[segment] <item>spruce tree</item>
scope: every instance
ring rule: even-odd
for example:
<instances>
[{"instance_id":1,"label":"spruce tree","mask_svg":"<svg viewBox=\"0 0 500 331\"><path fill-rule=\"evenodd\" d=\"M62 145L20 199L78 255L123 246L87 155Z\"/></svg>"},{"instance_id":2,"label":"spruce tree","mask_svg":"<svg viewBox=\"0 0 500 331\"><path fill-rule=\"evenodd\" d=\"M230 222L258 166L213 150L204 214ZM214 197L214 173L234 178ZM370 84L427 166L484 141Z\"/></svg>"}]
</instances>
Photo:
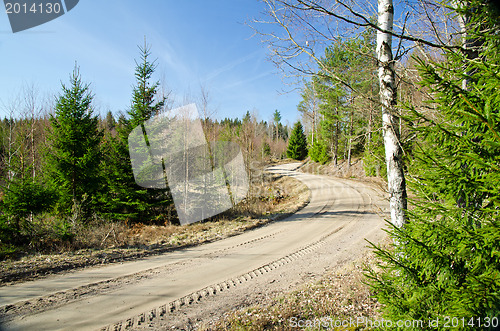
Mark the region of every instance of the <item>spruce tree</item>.
<instances>
[{"instance_id":1,"label":"spruce tree","mask_svg":"<svg viewBox=\"0 0 500 331\"><path fill-rule=\"evenodd\" d=\"M304 132L302 125L299 120L294 126L290 138L287 151L287 157L297 160L302 160L306 157L308 153L307 144L307 139Z\"/></svg>"},{"instance_id":2,"label":"spruce tree","mask_svg":"<svg viewBox=\"0 0 500 331\"><path fill-rule=\"evenodd\" d=\"M136 184L131 165L128 142L128 136L133 129L138 126L143 126L145 121L160 113L164 106L166 98L158 96L159 82L151 82L152 76L156 68L155 62L150 62L150 47L145 43L143 47L139 46L140 54L140 60L136 62L136 68L135 72L136 84L133 89L131 105L125 116L121 116L116 127L117 135L108 137L106 145L109 154L104 171L108 182L108 194L102 197L106 204L106 210L112 217L127 219L133 221L150 221L154 218L159 220L164 218L175 219L175 213L169 217L166 213L171 214L173 206L171 196L168 190L147 189Z\"/></svg>"},{"instance_id":3,"label":"spruce tree","mask_svg":"<svg viewBox=\"0 0 500 331\"><path fill-rule=\"evenodd\" d=\"M99 173L101 133L98 128L98 117L94 115L92 104L93 96L90 91L89 85L82 82L78 67L75 68L70 78L69 86L62 84L62 94L58 97L55 107L55 114L51 116L50 121L51 125L48 139L51 143L47 156L48 174L55 184L59 194L62 211L67 212L85 202L85 206L89 207L88 203L95 203L94 198L100 183Z\"/></svg>"},{"instance_id":4,"label":"spruce tree","mask_svg":"<svg viewBox=\"0 0 500 331\"><path fill-rule=\"evenodd\" d=\"M471 38L480 42L477 58L471 58L467 52L448 50L444 53L446 61L439 63L429 63L419 60L422 83L433 95L437 112L431 116L413 109L413 116L407 119L422 139L417 143L416 158L409 168L412 174L410 184L416 197L412 202L414 207L408 211L408 223L403 230L392 226L389 232L394 241L391 250L374 246L381 261L382 273L369 272L373 287L384 308L385 317L395 320L408 320L417 319L426 321L440 319L442 328L447 317L451 325L460 329L496 329L500 323L497 318L500 307L500 148L500 77L497 72L500 65L500 45L498 12L489 5L480 1L471 1L460 5L456 10L459 14L468 15L472 8L475 12L467 26Z\"/></svg>"},{"instance_id":5,"label":"spruce tree","mask_svg":"<svg viewBox=\"0 0 500 331\"><path fill-rule=\"evenodd\" d=\"M108 111L104 123L105 123L105 127L107 131L111 132L115 129L116 125L116 121L111 111Z\"/></svg>"},{"instance_id":6,"label":"spruce tree","mask_svg":"<svg viewBox=\"0 0 500 331\"><path fill-rule=\"evenodd\" d=\"M136 81L136 85L133 89L132 103L128 113L129 117L128 122L131 130L137 126L142 124L153 116L159 113L165 105L166 97L160 97L160 100L156 100L160 83L157 81L151 84L150 80L157 66L154 60L152 63L149 59L150 55L150 48L145 42L143 47L139 47L140 53L140 62L136 62L136 68L135 73Z\"/></svg>"},{"instance_id":7,"label":"spruce tree","mask_svg":"<svg viewBox=\"0 0 500 331\"><path fill-rule=\"evenodd\" d=\"M4 187L3 197L0 201L0 210L2 210L2 215L0 215L0 243L13 243L20 244L30 240L32 236L33 225L31 221L34 216L49 210L53 207L56 197L54 193L51 189L40 183L26 178L15 178L10 183L8 187Z\"/></svg>"}]
</instances>

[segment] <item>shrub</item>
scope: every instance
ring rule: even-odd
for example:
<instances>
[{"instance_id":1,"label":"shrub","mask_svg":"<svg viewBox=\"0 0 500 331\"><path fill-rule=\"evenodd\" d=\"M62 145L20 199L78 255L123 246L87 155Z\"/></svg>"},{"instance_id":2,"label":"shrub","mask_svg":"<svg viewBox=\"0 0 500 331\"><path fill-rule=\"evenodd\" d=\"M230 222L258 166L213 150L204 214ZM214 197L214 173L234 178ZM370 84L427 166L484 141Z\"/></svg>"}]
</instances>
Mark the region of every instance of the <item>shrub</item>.
<instances>
[{"instance_id":1,"label":"shrub","mask_svg":"<svg viewBox=\"0 0 500 331\"><path fill-rule=\"evenodd\" d=\"M330 159L330 157L328 154L328 149L327 145L323 142L316 140L312 146L309 150L309 155L313 161L323 164L327 163Z\"/></svg>"}]
</instances>

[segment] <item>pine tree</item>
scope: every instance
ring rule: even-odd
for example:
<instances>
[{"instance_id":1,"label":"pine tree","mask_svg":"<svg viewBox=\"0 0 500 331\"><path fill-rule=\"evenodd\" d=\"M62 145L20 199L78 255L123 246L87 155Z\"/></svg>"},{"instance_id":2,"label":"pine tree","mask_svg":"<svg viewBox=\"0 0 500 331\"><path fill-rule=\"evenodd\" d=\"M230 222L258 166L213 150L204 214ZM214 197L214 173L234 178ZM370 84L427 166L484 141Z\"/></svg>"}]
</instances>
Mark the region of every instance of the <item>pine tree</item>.
<instances>
[{"instance_id":1,"label":"pine tree","mask_svg":"<svg viewBox=\"0 0 500 331\"><path fill-rule=\"evenodd\" d=\"M373 124L372 108L367 105L367 99L374 98L374 90L378 90L375 77L376 63L369 55L375 53L374 32L366 29L360 38L339 41L328 47L325 51L325 55L321 60L321 69L305 87L311 92L303 94L304 100L299 109L312 100L314 106L318 108L320 115L318 135L321 139L313 150L326 149L335 164L342 155L349 161L355 152L359 153L365 147L362 138L368 127L370 131ZM314 92L314 96L308 95Z\"/></svg>"},{"instance_id":2,"label":"pine tree","mask_svg":"<svg viewBox=\"0 0 500 331\"><path fill-rule=\"evenodd\" d=\"M287 157L298 160L302 160L306 157L308 153L307 144L307 139L304 132L302 125L299 120L294 126L289 141L287 152Z\"/></svg>"},{"instance_id":3,"label":"pine tree","mask_svg":"<svg viewBox=\"0 0 500 331\"><path fill-rule=\"evenodd\" d=\"M384 307L385 317L395 320L432 320L456 317L460 319L459 329L478 329L498 326L498 313L500 309L500 171L500 94L500 78L498 74L500 46L498 11L482 1L470 1L459 6L456 10L459 14L467 14L472 9L476 12L467 25L471 38L482 42L476 58L471 58L467 52L446 50L446 62L429 63L419 60L422 83L433 95L437 112L431 116L410 108L414 115L408 119L422 138L415 153L416 159L410 166L412 174L410 184L415 195L414 206L408 213L408 222L404 230L393 226L389 232L394 240L391 250L375 247L381 262L382 272L378 274L373 271L368 273L378 297ZM490 321L489 326L484 324L480 326L478 318Z\"/></svg>"},{"instance_id":4,"label":"pine tree","mask_svg":"<svg viewBox=\"0 0 500 331\"><path fill-rule=\"evenodd\" d=\"M98 117L93 114L92 103L93 97L87 84L82 83L78 67L75 68L70 78L70 86L62 85L62 94L58 97L55 109L55 113L50 120L51 126L48 140L52 142L48 155L47 160L50 177L56 185L64 211L67 212L83 203L95 203L94 198L100 183L99 173L101 133L98 128Z\"/></svg>"},{"instance_id":5,"label":"pine tree","mask_svg":"<svg viewBox=\"0 0 500 331\"><path fill-rule=\"evenodd\" d=\"M343 114L346 107L344 105L342 100L346 94L337 85L329 86L324 82L321 84L316 84L319 97L322 102L319 108L322 118L319 124L319 136L321 136L321 141L317 143L320 145L325 145L326 148L333 161L335 166L341 154L341 142L343 139L342 129L343 125Z\"/></svg>"}]
</instances>

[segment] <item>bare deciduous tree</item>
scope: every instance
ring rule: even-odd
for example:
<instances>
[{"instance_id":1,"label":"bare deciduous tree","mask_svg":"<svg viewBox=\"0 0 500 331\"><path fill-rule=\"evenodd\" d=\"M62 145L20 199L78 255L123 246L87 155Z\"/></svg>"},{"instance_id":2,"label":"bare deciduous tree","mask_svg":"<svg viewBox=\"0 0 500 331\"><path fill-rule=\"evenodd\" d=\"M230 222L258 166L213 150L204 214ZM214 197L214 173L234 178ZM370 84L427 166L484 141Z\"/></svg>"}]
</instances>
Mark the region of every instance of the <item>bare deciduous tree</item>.
<instances>
[{"instance_id":1,"label":"bare deciduous tree","mask_svg":"<svg viewBox=\"0 0 500 331\"><path fill-rule=\"evenodd\" d=\"M318 100L317 94L315 90L315 86L314 81L310 83L306 83L302 93L303 101L301 101L297 107L300 112L302 113L304 126L306 131L308 131L308 124L310 125L311 139L311 143L314 144L316 136L316 131L317 125L319 118L319 108L320 100Z\"/></svg>"},{"instance_id":2,"label":"bare deciduous tree","mask_svg":"<svg viewBox=\"0 0 500 331\"><path fill-rule=\"evenodd\" d=\"M25 179L29 177L34 181L41 162L40 160L39 149L43 142L43 130L42 126L44 125L43 116L44 106L40 101L39 93L35 87L31 85L29 86L24 86L19 95L8 105L3 107L9 115L9 119L5 120L5 131L3 145L4 154L0 156L2 165L6 172L7 188L10 182L15 177Z\"/></svg>"}]
</instances>

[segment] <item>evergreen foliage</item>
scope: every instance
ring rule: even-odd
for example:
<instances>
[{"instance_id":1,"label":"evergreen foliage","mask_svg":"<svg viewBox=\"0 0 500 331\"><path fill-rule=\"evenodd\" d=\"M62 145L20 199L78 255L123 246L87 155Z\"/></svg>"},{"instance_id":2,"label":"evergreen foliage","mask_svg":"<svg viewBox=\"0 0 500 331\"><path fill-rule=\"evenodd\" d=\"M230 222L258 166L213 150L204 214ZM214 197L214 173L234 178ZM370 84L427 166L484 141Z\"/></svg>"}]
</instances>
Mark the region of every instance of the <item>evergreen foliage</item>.
<instances>
[{"instance_id":1,"label":"evergreen foliage","mask_svg":"<svg viewBox=\"0 0 500 331\"><path fill-rule=\"evenodd\" d=\"M126 117L122 116L116 126L117 136L108 135L106 143L107 159L103 171L106 177L108 189L107 194L103 195L102 199L105 204L105 213L115 218L136 221L150 222L154 219L165 222L161 215L171 214L173 206L172 200L169 192L165 190L146 189L136 184L131 165L128 142L128 136L133 129L161 112L165 104L165 97L158 97L159 82L150 82L156 67L155 62L149 61L150 49L146 43L140 49L140 61L136 63L135 75L137 84L133 87L132 103Z\"/></svg>"},{"instance_id":2,"label":"evergreen foliage","mask_svg":"<svg viewBox=\"0 0 500 331\"><path fill-rule=\"evenodd\" d=\"M327 156L336 164L341 157L348 159L355 154L361 155L367 149L369 154L373 153L375 140L366 139L372 135L371 131L376 126L380 116L375 114L374 105L369 99L376 99L375 94L378 90L375 72L377 68L372 56L375 52L374 35L373 30L367 30L358 38L339 41L326 48L324 56L321 60L321 69L310 82L306 83L302 96L304 100L299 104L298 109L305 114L312 103L317 106L320 115L314 129L319 128L317 130L311 156L313 160L319 159L319 155L327 153L321 157L322 162L326 162ZM314 114L310 114L316 118Z\"/></svg>"},{"instance_id":3,"label":"evergreen foliage","mask_svg":"<svg viewBox=\"0 0 500 331\"><path fill-rule=\"evenodd\" d=\"M281 116L280 112L276 109L273 114L273 119L275 127L275 139L279 139L279 128L281 125L280 120L281 122Z\"/></svg>"},{"instance_id":4,"label":"evergreen foliage","mask_svg":"<svg viewBox=\"0 0 500 331\"><path fill-rule=\"evenodd\" d=\"M318 136L321 137L320 145L325 145L325 149L335 164L336 164L343 149L342 142L344 139L342 129L345 126L343 114L345 110L345 105L341 100L344 96L343 91L337 86L328 86L324 78L317 85L317 89L319 98L322 102L320 106L320 112L322 118L319 124L319 132Z\"/></svg>"},{"instance_id":5,"label":"evergreen foliage","mask_svg":"<svg viewBox=\"0 0 500 331\"><path fill-rule=\"evenodd\" d=\"M367 142L366 147L363 153L363 164L366 176L372 176L381 177L385 178L387 174L387 168L385 162L385 151L383 141L383 137L378 134L372 134L370 142Z\"/></svg>"},{"instance_id":6,"label":"evergreen foliage","mask_svg":"<svg viewBox=\"0 0 500 331\"><path fill-rule=\"evenodd\" d=\"M307 144L307 139L304 132L302 125L299 120L294 126L290 138L287 151L287 157L297 160L302 160L306 157L308 153Z\"/></svg>"},{"instance_id":7,"label":"evergreen foliage","mask_svg":"<svg viewBox=\"0 0 500 331\"><path fill-rule=\"evenodd\" d=\"M8 137L8 125L6 117L3 121L0 121L0 179L5 177L6 167L2 159L4 157L2 156L6 154L6 148Z\"/></svg>"},{"instance_id":8,"label":"evergreen foliage","mask_svg":"<svg viewBox=\"0 0 500 331\"><path fill-rule=\"evenodd\" d=\"M70 86L62 85L62 94L58 97L55 109L55 114L50 118L51 126L49 134L49 140L51 144L47 159L50 179L54 181L59 194L62 211L69 212L76 205L89 202L92 204L97 202L93 200L100 185L99 169L100 159L100 146L102 134L98 128L98 117L93 115L92 102L93 97L87 84L82 83L78 68L76 66L70 78Z\"/></svg>"},{"instance_id":9,"label":"evergreen foliage","mask_svg":"<svg viewBox=\"0 0 500 331\"><path fill-rule=\"evenodd\" d=\"M281 123L280 122L282 118L281 117L281 113L276 109L273 114L273 119L275 124Z\"/></svg>"},{"instance_id":10,"label":"evergreen foliage","mask_svg":"<svg viewBox=\"0 0 500 331\"><path fill-rule=\"evenodd\" d=\"M309 150L309 155L314 162L319 162L319 163L323 164L327 163L330 159L330 158L327 145L322 140L316 139L314 143Z\"/></svg>"},{"instance_id":11,"label":"evergreen foliage","mask_svg":"<svg viewBox=\"0 0 500 331\"><path fill-rule=\"evenodd\" d=\"M268 142L264 142L262 146L262 152L263 156L265 156L266 157L271 155L271 148Z\"/></svg>"},{"instance_id":12,"label":"evergreen foliage","mask_svg":"<svg viewBox=\"0 0 500 331\"><path fill-rule=\"evenodd\" d=\"M22 237L27 236L33 231L29 229L33 226L30 221L30 216L35 216L50 209L55 201L56 197L55 192L40 183L25 179L16 179L11 181L9 187L4 188L5 194L0 202L0 208L5 216L0 220L3 224L0 227L0 243L16 243L20 241Z\"/></svg>"},{"instance_id":13,"label":"evergreen foliage","mask_svg":"<svg viewBox=\"0 0 500 331\"><path fill-rule=\"evenodd\" d=\"M222 126L227 126L231 128L235 128L241 126L241 124L242 124L240 119L236 118L232 119L227 117L221 121L220 124Z\"/></svg>"},{"instance_id":14,"label":"evergreen foliage","mask_svg":"<svg viewBox=\"0 0 500 331\"><path fill-rule=\"evenodd\" d=\"M242 124L249 123L251 119L251 116L250 111L247 111L244 116L242 120Z\"/></svg>"},{"instance_id":15,"label":"evergreen foliage","mask_svg":"<svg viewBox=\"0 0 500 331\"><path fill-rule=\"evenodd\" d=\"M408 223L405 228L399 229L391 226L389 232L394 241L390 249L374 246L381 263L382 272L378 274L371 270L368 275L380 301L384 306L385 317L395 320L421 319L425 321L438 318L443 322L447 316L459 318L460 328L473 330L483 328L488 319L493 323L500 310L500 116L500 78L498 69L500 65L500 45L498 12L480 1L472 1L458 8L457 12L470 14L471 7L475 10L468 27L470 37L482 42L478 58L472 58L465 52L445 51L446 61L430 63L419 60L422 83L434 96L433 102L438 111L432 118L411 108L413 116L407 119L422 139L416 144L415 159L409 170L413 174L410 183L416 197L413 201L414 208L408 211ZM464 88L462 84L465 78L468 84ZM478 317L482 322L482 328L478 324ZM494 329L494 324L490 322L490 329Z\"/></svg>"},{"instance_id":16,"label":"evergreen foliage","mask_svg":"<svg viewBox=\"0 0 500 331\"><path fill-rule=\"evenodd\" d=\"M108 111L108 112L105 119L105 128L110 132L114 130L117 124L115 119L111 111Z\"/></svg>"}]
</instances>

